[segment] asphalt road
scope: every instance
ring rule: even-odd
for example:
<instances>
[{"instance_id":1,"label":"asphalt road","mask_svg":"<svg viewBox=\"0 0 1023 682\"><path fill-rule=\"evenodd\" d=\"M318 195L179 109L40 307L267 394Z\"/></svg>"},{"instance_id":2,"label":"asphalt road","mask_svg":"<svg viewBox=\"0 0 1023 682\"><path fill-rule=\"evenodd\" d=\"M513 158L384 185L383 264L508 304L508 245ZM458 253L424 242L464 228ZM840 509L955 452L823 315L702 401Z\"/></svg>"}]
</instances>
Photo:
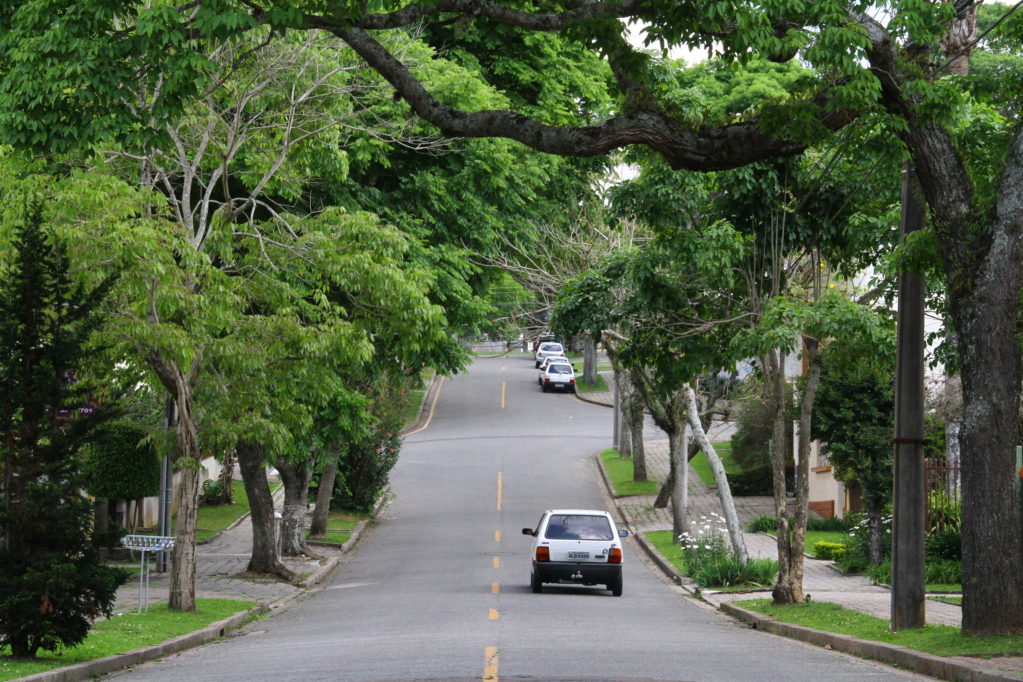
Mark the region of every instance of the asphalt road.
<instances>
[{"instance_id":1,"label":"asphalt road","mask_svg":"<svg viewBox=\"0 0 1023 682\"><path fill-rule=\"evenodd\" d=\"M554 507L607 508L592 456L610 440L611 412L564 395L539 392L531 359L523 356L478 360L468 373L445 381L428 428L408 437L392 477L393 502L323 589L314 591L272 618L252 624L238 636L137 668L121 678L144 680L403 680L502 679L565 680L877 680L922 678L872 663L742 627L686 595L649 566L632 540L626 540L624 595L617 599L604 589L547 585L540 596L529 592L529 539L520 529L534 526L542 510Z\"/></svg>"}]
</instances>

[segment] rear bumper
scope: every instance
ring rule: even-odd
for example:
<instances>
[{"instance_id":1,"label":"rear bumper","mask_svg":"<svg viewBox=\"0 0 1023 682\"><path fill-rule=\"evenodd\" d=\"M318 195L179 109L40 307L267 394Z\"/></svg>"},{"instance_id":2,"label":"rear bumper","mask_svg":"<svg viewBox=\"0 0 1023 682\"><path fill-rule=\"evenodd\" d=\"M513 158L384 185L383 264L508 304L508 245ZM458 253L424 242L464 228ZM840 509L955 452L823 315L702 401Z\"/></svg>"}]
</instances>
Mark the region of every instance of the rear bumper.
<instances>
[{"instance_id":1,"label":"rear bumper","mask_svg":"<svg viewBox=\"0 0 1023 682\"><path fill-rule=\"evenodd\" d=\"M585 584L606 584L615 580L622 574L622 564L564 562L538 562L534 560L532 564L533 570L542 582L555 582L564 581Z\"/></svg>"}]
</instances>

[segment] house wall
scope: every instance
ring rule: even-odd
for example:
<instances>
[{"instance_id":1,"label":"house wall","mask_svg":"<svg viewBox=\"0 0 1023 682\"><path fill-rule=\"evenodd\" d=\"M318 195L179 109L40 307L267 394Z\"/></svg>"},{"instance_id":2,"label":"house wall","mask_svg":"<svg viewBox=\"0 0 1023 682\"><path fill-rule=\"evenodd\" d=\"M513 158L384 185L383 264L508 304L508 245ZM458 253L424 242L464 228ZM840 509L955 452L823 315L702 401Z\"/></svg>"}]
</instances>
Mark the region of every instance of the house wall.
<instances>
[{"instance_id":1,"label":"house wall","mask_svg":"<svg viewBox=\"0 0 1023 682\"><path fill-rule=\"evenodd\" d=\"M143 498L143 526L147 528L157 528L159 523L159 496ZM202 471L200 475L200 490L203 483L207 480L219 478L222 468L221 464L214 457L208 457L201 462ZM177 496L172 494L171 513L175 513L177 508ZM180 474L176 473L173 476L173 490L177 491Z\"/></svg>"}]
</instances>

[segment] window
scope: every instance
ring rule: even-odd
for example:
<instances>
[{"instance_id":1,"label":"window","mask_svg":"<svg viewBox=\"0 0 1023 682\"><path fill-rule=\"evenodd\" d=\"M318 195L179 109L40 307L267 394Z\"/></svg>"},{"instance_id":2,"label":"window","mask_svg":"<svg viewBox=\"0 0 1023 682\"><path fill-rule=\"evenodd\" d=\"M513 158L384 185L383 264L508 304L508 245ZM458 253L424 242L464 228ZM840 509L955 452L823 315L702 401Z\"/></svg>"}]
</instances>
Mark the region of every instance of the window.
<instances>
[{"instance_id":1,"label":"window","mask_svg":"<svg viewBox=\"0 0 1023 682\"><path fill-rule=\"evenodd\" d=\"M601 540L605 541L614 539L608 518L604 516L574 515L563 515L559 514L550 516L545 535L548 539L565 540Z\"/></svg>"}]
</instances>

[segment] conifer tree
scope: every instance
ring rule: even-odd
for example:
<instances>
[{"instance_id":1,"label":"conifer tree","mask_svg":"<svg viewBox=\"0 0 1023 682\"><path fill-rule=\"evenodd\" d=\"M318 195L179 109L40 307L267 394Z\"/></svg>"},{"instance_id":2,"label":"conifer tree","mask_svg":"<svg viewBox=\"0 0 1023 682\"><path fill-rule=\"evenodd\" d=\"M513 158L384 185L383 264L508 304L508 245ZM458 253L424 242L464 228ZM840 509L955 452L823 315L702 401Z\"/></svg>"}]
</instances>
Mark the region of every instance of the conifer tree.
<instances>
[{"instance_id":1,"label":"conifer tree","mask_svg":"<svg viewBox=\"0 0 1023 682\"><path fill-rule=\"evenodd\" d=\"M0 266L0 428L0 604L0 645L8 645L14 658L33 658L40 649L51 651L83 642L96 616L110 614L116 591L128 576L123 570L106 566L90 543L92 504L81 492L78 452L95 427L117 412L110 403L98 410L89 404L93 389L83 377L95 346L90 345L99 322L96 310L111 282L90 291L73 283L66 251L57 239L43 228L41 202L29 202L22 221L16 226L9 260Z\"/></svg>"}]
</instances>

